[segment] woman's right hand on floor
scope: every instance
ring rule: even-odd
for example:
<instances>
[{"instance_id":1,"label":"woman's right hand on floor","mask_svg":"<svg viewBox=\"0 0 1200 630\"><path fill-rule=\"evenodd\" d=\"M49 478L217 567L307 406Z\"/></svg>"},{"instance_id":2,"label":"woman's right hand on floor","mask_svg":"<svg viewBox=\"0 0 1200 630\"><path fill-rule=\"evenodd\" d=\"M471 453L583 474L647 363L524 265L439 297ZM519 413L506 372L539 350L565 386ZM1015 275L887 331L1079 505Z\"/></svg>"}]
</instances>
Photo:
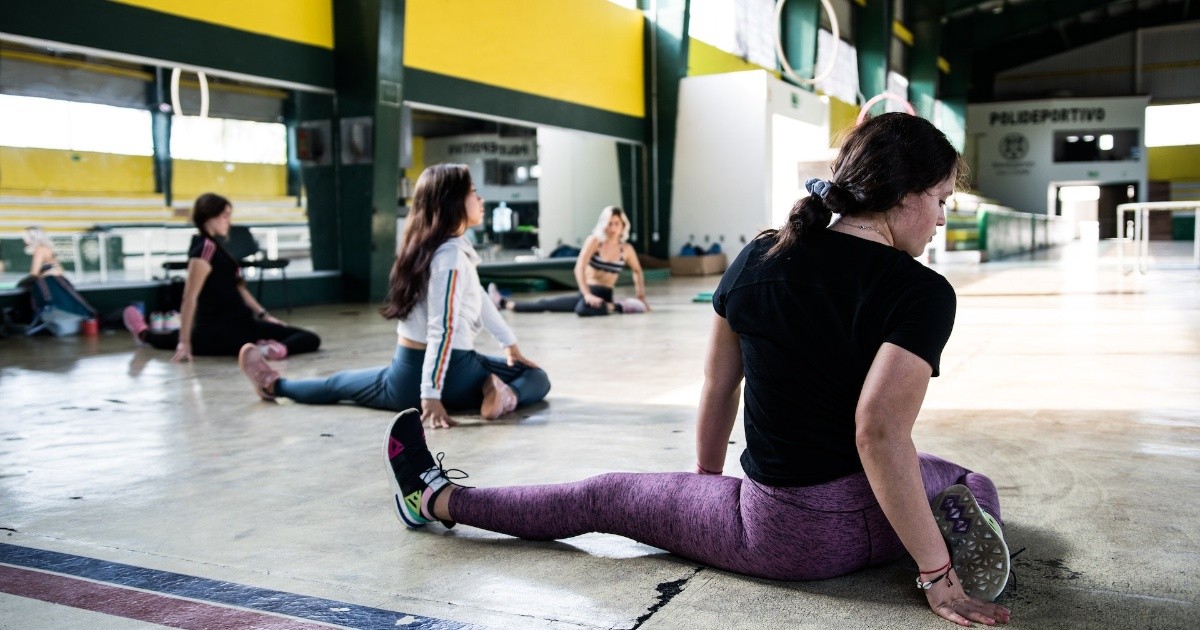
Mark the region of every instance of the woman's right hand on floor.
<instances>
[{"instance_id":1,"label":"woman's right hand on floor","mask_svg":"<svg viewBox=\"0 0 1200 630\"><path fill-rule=\"evenodd\" d=\"M1006 607L969 596L964 591L956 573L952 569L950 575L925 591L929 606L939 616L960 625L970 627L972 621L987 625L1006 624L1010 621L1011 613Z\"/></svg>"},{"instance_id":2,"label":"woman's right hand on floor","mask_svg":"<svg viewBox=\"0 0 1200 630\"><path fill-rule=\"evenodd\" d=\"M190 343L182 341L180 341L177 345L175 352L172 358L173 363L174 362L192 361L193 357Z\"/></svg>"},{"instance_id":3,"label":"woman's right hand on floor","mask_svg":"<svg viewBox=\"0 0 1200 630\"><path fill-rule=\"evenodd\" d=\"M588 306L595 308L599 308L603 306L605 302L603 299L598 296L588 293L590 294L584 294L583 297Z\"/></svg>"},{"instance_id":4,"label":"woman's right hand on floor","mask_svg":"<svg viewBox=\"0 0 1200 630\"><path fill-rule=\"evenodd\" d=\"M436 429L441 428L450 428L459 424L449 416L443 404L437 399L426 398L422 400L422 421L432 428Z\"/></svg>"}]
</instances>

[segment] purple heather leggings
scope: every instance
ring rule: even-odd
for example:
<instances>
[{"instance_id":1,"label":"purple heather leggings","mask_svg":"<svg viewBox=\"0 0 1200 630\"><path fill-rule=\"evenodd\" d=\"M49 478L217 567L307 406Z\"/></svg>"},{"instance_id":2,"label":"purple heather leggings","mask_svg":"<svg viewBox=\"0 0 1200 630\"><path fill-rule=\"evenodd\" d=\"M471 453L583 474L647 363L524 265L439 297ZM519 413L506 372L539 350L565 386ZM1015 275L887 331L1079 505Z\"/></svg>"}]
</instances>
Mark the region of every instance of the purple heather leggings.
<instances>
[{"instance_id":1,"label":"purple heather leggings","mask_svg":"<svg viewBox=\"0 0 1200 630\"><path fill-rule=\"evenodd\" d=\"M680 473L608 473L574 483L496 488L459 488L450 497L449 512L460 523L535 541L561 539L592 532L618 534L724 570L767 579L800 580L828 578L897 559L906 552L871 491L864 472L812 487L769 487L748 479ZM998 492L990 479L932 455L920 454L920 468L929 500L956 482L968 486L983 509L1000 520Z\"/></svg>"}]
</instances>

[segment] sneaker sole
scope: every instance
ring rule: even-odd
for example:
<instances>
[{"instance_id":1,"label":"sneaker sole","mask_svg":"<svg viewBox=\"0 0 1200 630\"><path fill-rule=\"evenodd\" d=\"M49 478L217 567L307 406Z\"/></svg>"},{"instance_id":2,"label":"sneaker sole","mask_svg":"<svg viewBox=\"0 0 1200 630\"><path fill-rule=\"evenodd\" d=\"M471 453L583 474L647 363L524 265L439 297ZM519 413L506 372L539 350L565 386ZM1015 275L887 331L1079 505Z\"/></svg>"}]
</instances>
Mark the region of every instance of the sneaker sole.
<instances>
[{"instance_id":1,"label":"sneaker sole","mask_svg":"<svg viewBox=\"0 0 1200 630\"><path fill-rule=\"evenodd\" d=\"M1010 559L1007 546L1001 533L995 532L984 517L983 512L970 490L962 485L954 485L941 492L931 503L936 522L951 551L954 567L966 593L975 597L993 602L1004 590L1010 573Z\"/></svg>"},{"instance_id":2,"label":"sneaker sole","mask_svg":"<svg viewBox=\"0 0 1200 630\"><path fill-rule=\"evenodd\" d=\"M390 488L393 496L392 509L396 517L409 528L414 529L422 527L428 522L418 514L414 516L409 510L407 505L404 501L404 496L390 462L389 447L393 426L404 416L409 413L419 413L415 408L399 412L388 425L384 438L382 448L383 459Z\"/></svg>"},{"instance_id":3,"label":"sneaker sole","mask_svg":"<svg viewBox=\"0 0 1200 630\"><path fill-rule=\"evenodd\" d=\"M481 408L481 417L487 421L495 420L515 410L518 405L518 399L516 393L497 376L493 375L488 377L493 380L493 385L496 391L491 406L485 401Z\"/></svg>"},{"instance_id":4,"label":"sneaker sole","mask_svg":"<svg viewBox=\"0 0 1200 630\"><path fill-rule=\"evenodd\" d=\"M274 401L276 397L268 393L250 378L250 383L254 392L261 400L269 402ZM238 355L238 361L239 369L249 378L248 374L245 367L245 355L247 351L251 351L258 352L257 347L247 348L243 346Z\"/></svg>"}]
</instances>

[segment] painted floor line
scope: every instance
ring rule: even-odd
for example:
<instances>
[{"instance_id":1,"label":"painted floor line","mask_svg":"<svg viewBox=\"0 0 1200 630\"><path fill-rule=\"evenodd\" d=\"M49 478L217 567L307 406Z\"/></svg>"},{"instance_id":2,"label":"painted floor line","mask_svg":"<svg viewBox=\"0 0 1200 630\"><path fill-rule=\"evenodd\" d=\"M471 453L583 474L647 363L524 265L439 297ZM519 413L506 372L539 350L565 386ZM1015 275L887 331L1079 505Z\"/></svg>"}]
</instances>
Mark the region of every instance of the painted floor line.
<instances>
[{"instance_id":1,"label":"painted floor line","mask_svg":"<svg viewBox=\"0 0 1200 630\"><path fill-rule=\"evenodd\" d=\"M471 627L462 623L187 575L150 569L57 552L0 543L0 562L11 567L0 567L0 592L181 628L260 627L276 629L317 627L301 620L352 628L402 628L426 630L447 630ZM135 614L158 615L151 620ZM256 615L261 621L244 616ZM212 604L239 608L220 608ZM229 618L227 623L218 622L222 618Z\"/></svg>"}]
</instances>

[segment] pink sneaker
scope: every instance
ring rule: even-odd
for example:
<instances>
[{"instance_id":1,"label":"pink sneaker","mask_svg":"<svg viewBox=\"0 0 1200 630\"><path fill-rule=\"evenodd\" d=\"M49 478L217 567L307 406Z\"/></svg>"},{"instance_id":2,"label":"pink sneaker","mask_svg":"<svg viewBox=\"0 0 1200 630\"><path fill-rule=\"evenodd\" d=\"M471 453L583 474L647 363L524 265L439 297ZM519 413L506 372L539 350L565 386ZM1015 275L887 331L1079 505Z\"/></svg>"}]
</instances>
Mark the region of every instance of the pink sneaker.
<instances>
[{"instance_id":1,"label":"pink sneaker","mask_svg":"<svg viewBox=\"0 0 1200 630\"><path fill-rule=\"evenodd\" d=\"M130 332L133 336L136 345L143 345L143 336L149 328L142 312L136 306L130 305L125 308L123 312L123 319L124 325Z\"/></svg>"},{"instance_id":2,"label":"pink sneaker","mask_svg":"<svg viewBox=\"0 0 1200 630\"><path fill-rule=\"evenodd\" d=\"M490 375L489 380L485 382L484 399L481 409L481 415L486 420L494 420L514 410L517 406L518 401L515 391L495 375ZM489 396L489 389L493 390L493 394Z\"/></svg>"},{"instance_id":3,"label":"pink sneaker","mask_svg":"<svg viewBox=\"0 0 1200 630\"><path fill-rule=\"evenodd\" d=\"M497 286L495 283L489 283L487 287L487 295L497 309L502 309L504 306L504 299Z\"/></svg>"},{"instance_id":4,"label":"pink sneaker","mask_svg":"<svg viewBox=\"0 0 1200 630\"><path fill-rule=\"evenodd\" d=\"M260 340L256 343L256 346L267 360L274 361L279 361L287 358L288 354L288 349L286 345L276 340L270 339Z\"/></svg>"},{"instance_id":5,"label":"pink sneaker","mask_svg":"<svg viewBox=\"0 0 1200 630\"><path fill-rule=\"evenodd\" d=\"M268 365L262 353L255 344L247 343L242 346L238 358L239 366L250 381L257 395L264 400L269 401L274 400L275 396L268 391L280 377L279 373Z\"/></svg>"},{"instance_id":6,"label":"pink sneaker","mask_svg":"<svg viewBox=\"0 0 1200 630\"><path fill-rule=\"evenodd\" d=\"M645 313L648 310L646 304L640 300L635 298L625 298L618 301L617 303L621 305L623 314Z\"/></svg>"}]
</instances>

